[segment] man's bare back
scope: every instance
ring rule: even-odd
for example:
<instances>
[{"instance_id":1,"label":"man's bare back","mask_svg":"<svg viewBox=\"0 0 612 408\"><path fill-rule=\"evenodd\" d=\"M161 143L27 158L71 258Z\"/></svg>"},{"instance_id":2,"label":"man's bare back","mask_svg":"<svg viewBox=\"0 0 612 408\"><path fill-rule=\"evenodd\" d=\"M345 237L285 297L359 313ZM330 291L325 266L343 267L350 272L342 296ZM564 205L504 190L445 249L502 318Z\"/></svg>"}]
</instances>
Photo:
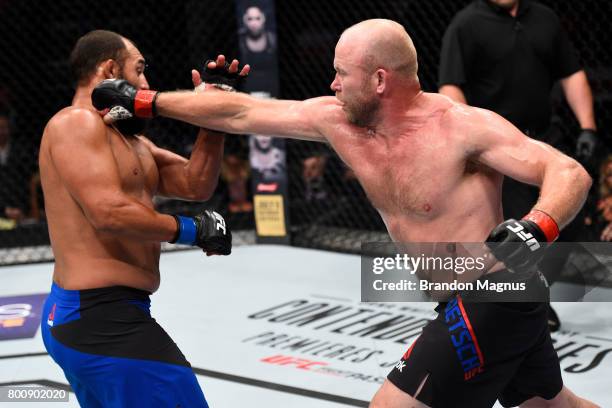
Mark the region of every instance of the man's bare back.
<instances>
[{"instance_id":1,"label":"man's bare back","mask_svg":"<svg viewBox=\"0 0 612 408\"><path fill-rule=\"evenodd\" d=\"M56 169L56 160L70 160L70 156L79 156L79 140L76 134L60 134L57 130L59 121L70 121L77 126L84 126L88 122L99 122L95 134L90 136L109 146L123 192L133 197L148 208L153 208L152 198L157 192L159 177L157 166L147 145L138 137L124 137L114 129L105 125L97 112L83 108L70 107L61 111L51 119L43 134L39 162L42 186L45 193L45 202L52 245L55 256L54 281L65 289L80 289L119 285L129 286L152 292L159 287L159 266L160 242L138 241L130 237L107 233L92 224ZM64 151L54 151L53 146L67 147ZM96 162L89 165L96 166Z\"/></svg>"}]
</instances>

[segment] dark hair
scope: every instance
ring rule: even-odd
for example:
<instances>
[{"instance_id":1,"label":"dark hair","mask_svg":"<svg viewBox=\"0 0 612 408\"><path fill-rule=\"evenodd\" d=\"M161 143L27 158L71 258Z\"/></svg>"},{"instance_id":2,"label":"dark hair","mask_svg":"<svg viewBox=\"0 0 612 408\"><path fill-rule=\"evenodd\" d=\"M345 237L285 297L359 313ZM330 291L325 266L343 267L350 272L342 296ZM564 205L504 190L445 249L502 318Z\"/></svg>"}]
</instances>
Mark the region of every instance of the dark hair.
<instances>
[{"instance_id":1,"label":"dark hair","mask_svg":"<svg viewBox=\"0 0 612 408\"><path fill-rule=\"evenodd\" d=\"M74 80L78 83L88 79L92 74L99 63L109 59L113 59L121 65L126 57L126 48L124 40L122 36L114 32L105 30L94 30L81 37L77 42L70 55L70 66Z\"/></svg>"}]
</instances>

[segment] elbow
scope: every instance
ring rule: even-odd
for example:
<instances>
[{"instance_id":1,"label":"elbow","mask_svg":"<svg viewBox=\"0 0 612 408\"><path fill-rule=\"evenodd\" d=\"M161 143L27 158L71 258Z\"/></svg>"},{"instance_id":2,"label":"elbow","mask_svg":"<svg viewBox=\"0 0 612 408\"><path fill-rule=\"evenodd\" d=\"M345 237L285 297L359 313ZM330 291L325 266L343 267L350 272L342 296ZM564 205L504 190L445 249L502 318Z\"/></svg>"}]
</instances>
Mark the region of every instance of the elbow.
<instances>
[{"instance_id":1,"label":"elbow","mask_svg":"<svg viewBox=\"0 0 612 408\"><path fill-rule=\"evenodd\" d=\"M583 168L582 168L584 175L585 188L587 192L590 190L593 184L593 180L592 178L587 171Z\"/></svg>"},{"instance_id":2,"label":"elbow","mask_svg":"<svg viewBox=\"0 0 612 408\"><path fill-rule=\"evenodd\" d=\"M592 178L588 172L583 166L578 163L577 164L579 168L578 173L578 178L580 179L580 183L584 186L585 194L587 194L590 189L591 188L593 183L593 179Z\"/></svg>"},{"instance_id":3,"label":"elbow","mask_svg":"<svg viewBox=\"0 0 612 408\"><path fill-rule=\"evenodd\" d=\"M579 163L575 160L571 159L568 164L568 170L571 175L571 178L573 181L574 188L582 194L585 199L593 183L592 178L586 169Z\"/></svg>"},{"instance_id":4,"label":"elbow","mask_svg":"<svg viewBox=\"0 0 612 408\"><path fill-rule=\"evenodd\" d=\"M234 134L244 134L245 124L248 115L246 107L236 103L219 102L205 114L195 116L192 123L197 124L204 128L210 129L219 132Z\"/></svg>"},{"instance_id":5,"label":"elbow","mask_svg":"<svg viewBox=\"0 0 612 408\"><path fill-rule=\"evenodd\" d=\"M248 111L244 106L240 109L227 121L228 127L228 133L235 134L242 134L249 133L251 129L250 130L249 116Z\"/></svg>"}]
</instances>

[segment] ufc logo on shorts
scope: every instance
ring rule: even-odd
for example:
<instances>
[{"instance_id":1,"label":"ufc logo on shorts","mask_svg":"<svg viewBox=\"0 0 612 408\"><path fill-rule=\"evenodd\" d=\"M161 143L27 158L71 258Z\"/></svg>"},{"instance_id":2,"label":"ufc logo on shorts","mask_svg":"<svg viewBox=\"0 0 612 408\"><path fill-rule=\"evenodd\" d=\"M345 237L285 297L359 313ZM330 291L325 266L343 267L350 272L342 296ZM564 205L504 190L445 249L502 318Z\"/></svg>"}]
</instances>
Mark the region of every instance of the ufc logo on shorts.
<instances>
[{"instance_id":1,"label":"ufc logo on shorts","mask_svg":"<svg viewBox=\"0 0 612 408\"><path fill-rule=\"evenodd\" d=\"M224 218L219 214L216 212L214 211L212 212L216 219L217 220L216 227L217 230L222 230L224 235L226 235L226 227Z\"/></svg>"},{"instance_id":2,"label":"ufc logo on shorts","mask_svg":"<svg viewBox=\"0 0 612 408\"><path fill-rule=\"evenodd\" d=\"M521 238L528 246L532 252L540 249L540 245L536 238L530 233L525 232L524 227L517 222L514 226L508 225L507 228Z\"/></svg>"}]
</instances>

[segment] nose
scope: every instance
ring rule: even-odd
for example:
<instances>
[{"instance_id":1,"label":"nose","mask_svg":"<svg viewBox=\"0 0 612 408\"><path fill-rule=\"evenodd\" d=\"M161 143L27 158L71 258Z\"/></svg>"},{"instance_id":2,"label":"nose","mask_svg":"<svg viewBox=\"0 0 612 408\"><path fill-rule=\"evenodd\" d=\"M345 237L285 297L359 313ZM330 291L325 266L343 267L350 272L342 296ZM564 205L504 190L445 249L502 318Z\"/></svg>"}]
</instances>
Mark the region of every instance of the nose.
<instances>
[{"instance_id":1,"label":"nose","mask_svg":"<svg viewBox=\"0 0 612 408\"><path fill-rule=\"evenodd\" d=\"M335 92L339 92L340 90L340 84L338 78L338 76L336 75L330 86L331 90Z\"/></svg>"},{"instance_id":2,"label":"nose","mask_svg":"<svg viewBox=\"0 0 612 408\"><path fill-rule=\"evenodd\" d=\"M140 89L144 90L148 90L149 89L149 85L147 80L146 77L145 78L143 74L140 85Z\"/></svg>"}]
</instances>

